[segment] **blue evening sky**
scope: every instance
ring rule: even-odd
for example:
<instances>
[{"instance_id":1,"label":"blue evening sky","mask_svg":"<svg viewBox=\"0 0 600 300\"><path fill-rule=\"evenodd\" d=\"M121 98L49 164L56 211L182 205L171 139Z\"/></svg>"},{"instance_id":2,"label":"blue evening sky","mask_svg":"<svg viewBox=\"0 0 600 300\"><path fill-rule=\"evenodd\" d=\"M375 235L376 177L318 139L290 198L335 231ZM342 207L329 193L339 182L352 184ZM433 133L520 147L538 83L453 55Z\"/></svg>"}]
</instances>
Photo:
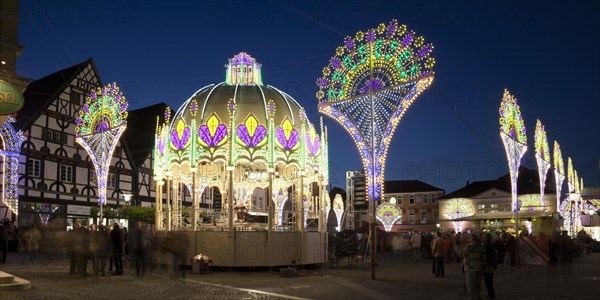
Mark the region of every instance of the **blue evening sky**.
<instances>
[{"instance_id":1,"label":"blue evening sky","mask_svg":"<svg viewBox=\"0 0 600 300\"><path fill-rule=\"evenodd\" d=\"M223 81L226 60L241 51L247 52L263 64L263 81L287 92L306 108L310 121L318 122L315 82L345 36L374 27L395 18L435 45L436 71L434 85L413 104L399 125L390 145L385 174L387 179L420 179L450 192L473 180L495 179L508 171L502 143L499 136L498 109L504 87L508 88L518 99L526 124L530 150L526 153L523 163L526 167L535 168L533 136L537 117L545 124L550 144L558 139L565 159L572 156L575 168L588 186L600 184L600 1L325 1L74 1L21 0L20 43L26 47L18 62L19 75L35 79L93 57L104 84L115 81L121 86L134 109L164 101L175 109L203 85ZM345 187L345 172L362 168L359 156L348 134L333 120L325 118L325 124L329 127L331 176L331 185Z\"/></svg>"}]
</instances>

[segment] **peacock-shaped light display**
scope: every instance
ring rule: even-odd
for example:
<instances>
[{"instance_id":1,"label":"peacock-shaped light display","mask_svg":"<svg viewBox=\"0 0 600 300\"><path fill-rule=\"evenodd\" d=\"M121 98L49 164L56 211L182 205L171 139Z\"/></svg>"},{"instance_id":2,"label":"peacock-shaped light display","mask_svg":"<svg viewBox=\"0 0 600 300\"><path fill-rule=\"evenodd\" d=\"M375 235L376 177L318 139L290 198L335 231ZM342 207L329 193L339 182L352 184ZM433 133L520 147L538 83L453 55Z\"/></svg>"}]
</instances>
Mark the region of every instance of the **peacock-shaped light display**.
<instances>
[{"instance_id":1,"label":"peacock-shaped light display","mask_svg":"<svg viewBox=\"0 0 600 300\"><path fill-rule=\"evenodd\" d=\"M111 158L114 150L121 136L126 129L127 119L127 111L128 103L115 82L104 87L93 90L82 107L76 119L76 142L84 148L90 157L93 164L97 178L99 203L101 206L105 204L106 198L107 180Z\"/></svg>"},{"instance_id":2,"label":"peacock-shaped light display","mask_svg":"<svg viewBox=\"0 0 600 300\"><path fill-rule=\"evenodd\" d=\"M413 102L433 82L435 60L432 55L433 45L425 42L424 38L407 29L406 25L399 25L395 19L387 24L382 24L364 32L360 31L353 37L348 36L336 50L328 65L323 68L321 77L317 79L318 90L317 95L319 111L337 121L351 136L357 147L367 174L368 197L372 200L377 199L382 195L383 189L385 160L392 136L401 118Z\"/></svg>"},{"instance_id":3,"label":"peacock-shaped light display","mask_svg":"<svg viewBox=\"0 0 600 300\"><path fill-rule=\"evenodd\" d=\"M401 219L402 213L400 209L394 204L388 203L390 202L386 202L378 206L377 211L376 217L383 225L386 232L390 232L396 222Z\"/></svg>"},{"instance_id":4,"label":"peacock-shaped light display","mask_svg":"<svg viewBox=\"0 0 600 300\"><path fill-rule=\"evenodd\" d=\"M543 207L545 206L544 192L547 173L551 165L550 155L548 143L545 129L540 120L538 119L536 122L535 136L534 137L535 151L536 155L535 156L538 168L538 172L540 185L540 195L541 195L539 204Z\"/></svg>"},{"instance_id":5,"label":"peacock-shaped light display","mask_svg":"<svg viewBox=\"0 0 600 300\"><path fill-rule=\"evenodd\" d=\"M517 189L517 184L518 172L522 158L527 149L527 141L526 130L516 98L509 93L508 90L505 90L499 111L500 117L500 135L503 142L507 157L511 181L512 203L513 211L518 212Z\"/></svg>"},{"instance_id":6,"label":"peacock-shaped light display","mask_svg":"<svg viewBox=\"0 0 600 300\"><path fill-rule=\"evenodd\" d=\"M559 143L556 140L554 143L554 149L553 153L554 159L554 172L556 188L557 204L557 211L560 211L561 203L561 191L562 187L565 177L564 162L562 156L562 154Z\"/></svg>"}]
</instances>

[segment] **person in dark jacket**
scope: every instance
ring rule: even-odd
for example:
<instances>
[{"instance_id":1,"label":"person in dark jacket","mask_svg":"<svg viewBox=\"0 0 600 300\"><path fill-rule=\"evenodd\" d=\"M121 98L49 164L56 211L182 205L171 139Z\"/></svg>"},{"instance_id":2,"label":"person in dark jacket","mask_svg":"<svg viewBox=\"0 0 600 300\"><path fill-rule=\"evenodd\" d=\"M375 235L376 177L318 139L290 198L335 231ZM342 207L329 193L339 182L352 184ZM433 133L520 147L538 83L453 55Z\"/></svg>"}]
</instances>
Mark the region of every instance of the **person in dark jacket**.
<instances>
[{"instance_id":1,"label":"person in dark jacket","mask_svg":"<svg viewBox=\"0 0 600 300\"><path fill-rule=\"evenodd\" d=\"M75 254L77 258L77 274L80 276L87 276L87 268L89 253L90 239L90 235L89 230L84 227L78 222L76 222L72 237L75 239L72 241Z\"/></svg>"},{"instance_id":2,"label":"person in dark jacket","mask_svg":"<svg viewBox=\"0 0 600 300\"><path fill-rule=\"evenodd\" d=\"M111 239L112 243L112 252L113 260L115 267L115 271L113 275L123 275L123 259L124 241L122 232L118 223L114 223L113 228L110 234Z\"/></svg>"},{"instance_id":3,"label":"person in dark jacket","mask_svg":"<svg viewBox=\"0 0 600 300\"><path fill-rule=\"evenodd\" d=\"M497 258L495 249L494 244L492 241L492 237L491 233L486 233L483 238L483 245L485 249L486 257L486 264L484 268L483 276L484 282L488 295L489 300L495 299L495 292L493 282L493 275L496 268L497 262Z\"/></svg>"}]
</instances>

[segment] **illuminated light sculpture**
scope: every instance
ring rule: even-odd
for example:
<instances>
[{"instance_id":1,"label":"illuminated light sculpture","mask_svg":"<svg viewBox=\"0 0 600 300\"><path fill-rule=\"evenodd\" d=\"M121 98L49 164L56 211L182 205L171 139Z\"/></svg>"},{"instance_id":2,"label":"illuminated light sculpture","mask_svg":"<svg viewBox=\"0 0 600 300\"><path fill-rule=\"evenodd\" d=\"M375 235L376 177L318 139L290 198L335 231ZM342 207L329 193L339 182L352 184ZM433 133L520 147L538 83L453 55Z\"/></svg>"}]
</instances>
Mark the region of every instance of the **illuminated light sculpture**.
<instances>
[{"instance_id":1,"label":"illuminated light sculpture","mask_svg":"<svg viewBox=\"0 0 600 300\"><path fill-rule=\"evenodd\" d=\"M342 125L352 138L360 154L366 175L367 195L373 204L382 196L387 152L393 134L400 120L417 97L430 86L433 80L435 60L432 56L433 45L424 43L424 38L407 29L406 25L399 25L395 19L388 24L381 24L376 28L370 29L365 32L357 32L354 37L346 37L322 72L323 76L317 79L316 83L319 89L316 94L319 111L335 120ZM375 208L373 205L369 231L374 234L375 218ZM375 259L371 259L371 278L375 279ZM371 249L375 249L374 238L371 238Z\"/></svg>"},{"instance_id":2,"label":"illuminated light sculpture","mask_svg":"<svg viewBox=\"0 0 600 300\"><path fill-rule=\"evenodd\" d=\"M338 231L338 232L342 230L342 220L344 212L344 203L341 195L340 194L336 194L333 201L333 210L336 216L337 222L336 230Z\"/></svg>"},{"instance_id":3,"label":"illuminated light sculpture","mask_svg":"<svg viewBox=\"0 0 600 300\"><path fill-rule=\"evenodd\" d=\"M114 83L91 91L91 96L87 97L86 101L79 112L78 116L75 121L76 142L83 147L88 154L94 166L97 179L98 193L100 209L99 222L102 222L102 208L106 201L107 179L113 152L121 136L126 129L127 119L127 111L128 103L116 84Z\"/></svg>"},{"instance_id":4,"label":"illuminated light sculpture","mask_svg":"<svg viewBox=\"0 0 600 300\"><path fill-rule=\"evenodd\" d=\"M392 230L393 226L402 216L402 212L395 204L386 202L382 204L377 208L377 218L383 225L386 232L390 232Z\"/></svg>"},{"instance_id":5,"label":"illuminated light sculpture","mask_svg":"<svg viewBox=\"0 0 600 300\"><path fill-rule=\"evenodd\" d=\"M444 207L444 214L449 220L453 221L455 228L456 232L460 232L462 228L461 227L462 221L461 219L475 215L475 209L471 200L464 198L455 198L449 200Z\"/></svg>"},{"instance_id":6,"label":"illuminated light sculpture","mask_svg":"<svg viewBox=\"0 0 600 300\"><path fill-rule=\"evenodd\" d=\"M156 229L163 231L187 230L198 231L242 231L264 232L270 235L283 231L305 232L305 223L301 220L319 219L319 224L323 224L323 200L328 179L327 139L325 135L325 127L310 122L299 103L291 96L273 86L263 83L260 64L247 53L242 52L229 59L225 72L225 81L203 87L197 91L174 111L167 110L163 121L156 123L154 177L159 182L163 181L168 192L165 197L157 193L156 204L157 208ZM187 223L180 218L186 200L192 205L191 222ZM202 194L201 190L218 191L221 196L220 206L216 199ZM199 214L209 218L211 222L199 222ZM274 264L276 259L271 255L267 264ZM183 189L193 192L186 196Z\"/></svg>"},{"instance_id":7,"label":"illuminated light sculpture","mask_svg":"<svg viewBox=\"0 0 600 300\"><path fill-rule=\"evenodd\" d=\"M15 130L13 123L16 121L14 117L10 116L0 125L0 156L3 156L3 175L0 179L3 188L1 194L1 200L9 208L11 212L18 216L18 200L19 160L21 145L25 139L22 131Z\"/></svg>"},{"instance_id":8,"label":"illuminated light sculpture","mask_svg":"<svg viewBox=\"0 0 600 300\"><path fill-rule=\"evenodd\" d=\"M565 177L564 163L560 146L556 140L554 143L554 149L553 153L554 159L554 172L556 188L556 193L557 211L560 211L561 203L561 193L562 187Z\"/></svg>"},{"instance_id":9,"label":"illuminated light sculpture","mask_svg":"<svg viewBox=\"0 0 600 300\"><path fill-rule=\"evenodd\" d=\"M521 114L520 109L514 97L505 89L499 111L500 113L500 135L502 139L506 153L509 168L511 183L512 207L514 212L518 212L517 191L517 184L518 172L522 158L527 149L527 142L526 129Z\"/></svg>"},{"instance_id":10,"label":"illuminated light sculpture","mask_svg":"<svg viewBox=\"0 0 600 300\"><path fill-rule=\"evenodd\" d=\"M542 206L540 206L542 195L540 194L523 194L525 195L520 195L518 196L518 200L520 204L520 211L525 211L542 210L545 208Z\"/></svg>"},{"instance_id":11,"label":"illuminated light sculpture","mask_svg":"<svg viewBox=\"0 0 600 300\"><path fill-rule=\"evenodd\" d=\"M541 194L540 204L543 208L545 205L545 201L544 192L547 173L551 165L549 148L545 129L540 120L538 119L536 122L536 126L534 139L535 149L535 156L538 168L538 172L540 185L540 196Z\"/></svg>"}]
</instances>

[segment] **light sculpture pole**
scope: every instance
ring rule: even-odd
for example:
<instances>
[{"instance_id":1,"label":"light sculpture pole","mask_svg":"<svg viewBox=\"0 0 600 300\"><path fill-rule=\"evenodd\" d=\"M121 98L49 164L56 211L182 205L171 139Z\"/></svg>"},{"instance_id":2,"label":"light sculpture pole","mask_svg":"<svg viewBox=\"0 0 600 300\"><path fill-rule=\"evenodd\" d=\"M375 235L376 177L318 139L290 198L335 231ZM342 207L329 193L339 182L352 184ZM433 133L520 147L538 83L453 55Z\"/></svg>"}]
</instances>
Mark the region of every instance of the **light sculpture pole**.
<instances>
[{"instance_id":1,"label":"light sculpture pole","mask_svg":"<svg viewBox=\"0 0 600 300\"><path fill-rule=\"evenodd\" d=\"M121 136L126 128L127 110L128 104L116 84L114 83L101 88L93 90L82 107L76 120L76 142L83 147L88 154L94 166L98 189L98 194L100 209L99 224L102 223L103 214L102 210L106 200L107 179L113 152Z\"/></svg>"},{"instance_id":2,"label":"light sculpture pole","mask_svg":"<svg viewBox=\"0 0 600 300\"><path fill-rule=\"evenodd\" d=\"M426 44L423 37L418 36L404 25L399 25L395 19L388 24L382 24L365 32L358 31L354 37L346 37L342 46L337 47L335 56L330 59L329 63L323 70L323 76L317 80L318 90L316 95L320 112L332 118L342 125L353 139L361 156L366 175L368 198L371 204L370 230L371 234L371 278L375 280L375 217L377 202L383 193L384 170L388 147L394 132L401 118L412 103L433 82L435 59L431 56L433 44Z\"/></svg>"},{"instance_id":3,"label":"light sculpture pole","mask_svg":"<svg viewBox=\"0 0 600 300\"><path fill-rule=\"evenodd\" d=\"M541 206L543 210L545 206L544 192L547 173L551 165L549 149L546 133L545 129L540 120L538 118L536 125L534 140L535 148L535 156L538 168L538 172L540 185Z\"/></svg>"},{"instance_id":4,"label":"light sculpture pole","mask_svg":"<svg viewBox=\"0 0 600 300\"><path fill-rule=\"evenodd\" d=\"M564 163L560 146L556 140L554 143L554 149L553 153L554 159L554 173L556 188L556 198L557 212L560 212L561 204L561 191L563 183L565 178Z\"/></svg>"},{"instance_id":5,"label":"light sculpture pole","mask_svg":"<svg viewBox=\"0 0 600 300\"><path fill-rule=\"evenodd\" d=\"M515 232L517 239L516 255L517 265L519 261L518 232L518 214L519 208L517 196L517 186L518 172L521 160L527 149L527 142L526 129L521 114L520 109L514 97L505 89L499 111L500 115L500 135L503 142L507 157L511 182L511 188L512 206L515 218Z\"/></svg>"}]
</instances>

